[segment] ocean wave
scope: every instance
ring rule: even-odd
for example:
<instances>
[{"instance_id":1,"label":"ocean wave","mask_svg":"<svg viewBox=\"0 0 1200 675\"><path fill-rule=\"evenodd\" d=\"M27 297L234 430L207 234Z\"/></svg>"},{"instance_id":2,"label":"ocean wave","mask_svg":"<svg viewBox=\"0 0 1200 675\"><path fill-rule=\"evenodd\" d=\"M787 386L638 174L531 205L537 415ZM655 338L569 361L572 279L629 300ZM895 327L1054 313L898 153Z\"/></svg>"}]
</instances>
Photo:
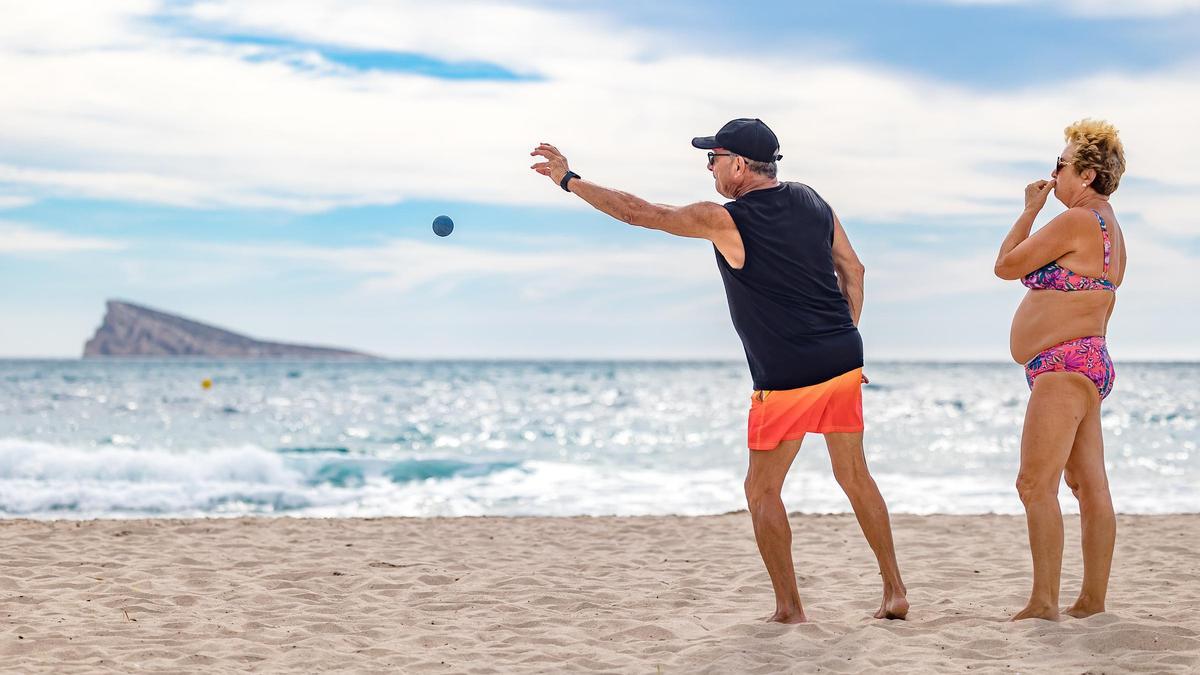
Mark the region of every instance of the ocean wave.
<instances>
[{"instance_id":1,"label":"ocean wave","mask_svg":"<svg viewBox=\"0 0 1200 675\"><path fill-rule=\"evenodd\" d=\"M258 514L356 516L541 515L699 515L743 508L747 376L742 364L464 363L390 363L364 367L259 363L0 362L0 516L93 517ZM1019 469L1020 436L1028 390L1018 366L872 363L863 403L868 426L866 452L892 513L1020 513L1013 482ZM1200 372L1197 364L1170 366L1124 364L1119 385L1103 408L1106 455L1116 510L1128 513L1200 511L1200 395L1189 385ZM823 442L814 436L797 455L783 492L788 510L812 513L849 511L849 503L832 478ZM210 391L197 387L200 372L217 383ZM1066 494L1064 511L1078 509Z\"/></svg>"},{"instance_id":2,"label":"ocean wave","mask_svg":"<svg viewBox=\"0 0 1200 675\"><path fill-rule=\"evenodd\" d=\"M113 446L75 447L15 439L0 439L0 515L59 518L268 514L343 516L599 515L636 515L666 513L697 515L741 508L741 478L726 470L675 471L538 461L469 461L451 458L392 459L344 454L331 447L328 452L282 453L251 446L189 451L152 450Z\"/></svg>"},{"instance_id":3,"label":"ocean wave","mask_svg":"<svg viewBox=\"0 0 1200 675\"><path fill-rule=\"evenodd\" d=\"M250 445L190 452L138 449L107 445L96 447L76 447L16 439L0 439L0 480L57 481L105 481L179 483L195 483L217 481L256 484L289 484L302 482L302 474L289 466L281 456Z\"/></svg>"},{"instance_id":4,"label":"ocean wave","mask_svg":"<svg viewBox=\"0 0 1200 675\"><path fill-rule=\"evenodd\" d=\"M476 477L511 469L517 469L522 465L518 462L470 462L448 459L427 459L395 460L372 458L347 458L343 459L323 459L309 467L305 474L309 485L331 484L340 487L362 486L372 479L385 478L394 483L402 483L444 479L456 476Z\"/></svg>"},{"instance_id":5,"label":"ocean wave","mask_svg":"<svg viewBox=\"0 0 1200 675\"><path fill-rule=\"evenodd\" d=\"M706 515L744 509L741 472L730 468L668 470L601 463L472 461L449 458L395 459L348 455L336 452L291 455L251 446L185 452L137 449L108 446L78 448L0 438L0 515L44 518L139 517L190 517L256 514L330 517L451 516ZM894 513L1021 513L1011 476L980 476L970 481L878 471L875 478ZM784 490L784 501L790 511L821 513L849 511L849 504L827 468L794 467ZM1190 489L1164 490L1156 481L1119 481L1114 488L1119 511L1145 513L1195 511L1198 499ZM1065 512L1078 513L1076 502L1065 490L1059 495Z\"/></svg>"},{"instance_id":6,"label":"ocean wave","mask_svg":"<svg viewBox=\"0 0 1200 675\"><path fill-rule=\"evenodd\" d=\"M387 492L387 485L444 480L458 477L479 478L495 472L522 470L519 462L472 462L441 458L396 460L372 457L348 457L342 448L305 448L301 454L276 453L253 445L190 451L174 451L113 446L74 447L17 439L0 439L0 513L11 515L97 514L102 515L197 515L231 513L281 513L313 508L352 505L371 493Z\"/></svg>"}]
</instances>

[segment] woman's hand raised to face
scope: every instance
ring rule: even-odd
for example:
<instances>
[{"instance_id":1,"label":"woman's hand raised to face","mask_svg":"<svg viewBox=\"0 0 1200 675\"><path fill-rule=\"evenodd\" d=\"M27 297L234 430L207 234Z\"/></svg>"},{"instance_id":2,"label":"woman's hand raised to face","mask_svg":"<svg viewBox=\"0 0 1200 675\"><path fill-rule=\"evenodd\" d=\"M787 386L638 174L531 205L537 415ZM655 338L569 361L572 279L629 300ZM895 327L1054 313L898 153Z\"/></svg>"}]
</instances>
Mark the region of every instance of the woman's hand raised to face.
<instances>
[{"instance_id":1,"label":"woman's hand raised to face","mask_svg":"<svg viewBox=\"0 0 1200 675\"><path fill-rule=\"evenodd\" d=\"M1048 196L1052 191L1056 184L1056 180L1038 180L1026 186L1025 191L1025 210L1040 211L1044 206Z\"/></svg>"}]
</instances>

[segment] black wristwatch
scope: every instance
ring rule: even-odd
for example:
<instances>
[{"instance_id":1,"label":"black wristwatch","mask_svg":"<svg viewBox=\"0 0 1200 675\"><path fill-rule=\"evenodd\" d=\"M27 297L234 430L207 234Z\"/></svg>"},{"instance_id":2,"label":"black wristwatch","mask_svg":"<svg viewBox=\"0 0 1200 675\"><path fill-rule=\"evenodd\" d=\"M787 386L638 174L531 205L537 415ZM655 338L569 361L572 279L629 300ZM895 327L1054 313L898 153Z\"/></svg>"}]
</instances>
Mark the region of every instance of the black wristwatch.
<instances>
[{"instance_id":1,"label":"black wristwatch","mask_svg":"<svg viewBox=\"0 0 1200 675\"><path fill-rule=\"evenodd\" d=\"M561 188L565 191L570 192L568 185L569 181L573 178L582 178L578 174L572 171L568 171L560 181L559 183Z\"/></svg>"}]
</instances>

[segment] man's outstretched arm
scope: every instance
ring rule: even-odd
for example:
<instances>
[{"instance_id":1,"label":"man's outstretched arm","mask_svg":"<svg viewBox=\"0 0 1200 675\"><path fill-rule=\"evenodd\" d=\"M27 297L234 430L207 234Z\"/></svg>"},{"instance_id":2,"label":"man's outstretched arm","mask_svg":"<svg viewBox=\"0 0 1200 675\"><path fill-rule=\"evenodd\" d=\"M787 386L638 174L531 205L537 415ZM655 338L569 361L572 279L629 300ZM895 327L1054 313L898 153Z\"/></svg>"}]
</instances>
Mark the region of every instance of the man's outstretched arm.
<instances>
[{"instance_id":1,"label":"man's outstretched arm","mask_svg":"<svg viewBox=\"0 0 1200 675\"><path fill-rule=\"evenodd\" d=\"M632 225L663 231L677 236L707 239L714 242L729 259L724 240L737 233L731 217L723 207L711 202L699 202L684 206L672 206L652 203L629 193L604 187L575 177L569 184L569 190L597 209L612 217ZM559 184L569 170L566 159L553 145L542 143L530 155L543 157L546 161L531 165L534 170ZM740 249L740 235L736 241Z\"/></svg>"},{"instance_id":2,"label":"man's outstretched arm","mask_svg":"<svg viewBox=\"0 0 1200 675\"><path fill-rule=\"evenodd\" d=\"M834 229L832 249L834 264L840 290L849 303L851 314L854 324L858 325L861 315L864 299L864 286L865 268L852 247L846 233L835 213L833 217Z\"/></svg>"}]
</instances>

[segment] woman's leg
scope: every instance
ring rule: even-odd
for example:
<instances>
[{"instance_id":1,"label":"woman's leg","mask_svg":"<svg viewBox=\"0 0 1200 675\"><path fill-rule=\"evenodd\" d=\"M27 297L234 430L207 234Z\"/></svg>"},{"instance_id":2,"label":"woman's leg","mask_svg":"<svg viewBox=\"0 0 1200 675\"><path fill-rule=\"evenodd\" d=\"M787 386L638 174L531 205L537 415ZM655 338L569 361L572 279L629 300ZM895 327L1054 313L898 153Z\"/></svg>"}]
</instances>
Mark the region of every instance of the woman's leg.
<instances>
[{"instance_id":1,"label":"woman's leg","mask_svg":"<svg viewBox=\"0 0 1200 675\"><path fill-rule=\"evenodd\" d=\"M1094 383L1079 373L1047 372L1036 377L1029 401L1022 435L1021 466L1016 486L1026 511L1028 532L1033 562L1033 586L1028 604L1012 619L1040 618L1056 620L1059 614L1058 601L1063 543L1063 525L1058 499L1058 490L1064 469L1073 447L1077 430L1094 400L1099 400Z\"/></svg>"},{"instance_id":2,"label":"woman's leg","mask_svg":"<svg viewBox=\"0 0 1200 675\"><path fill-rule=\"evenodd\" d=\"M1083 581L1079 597L1065 613L1080 618L1105 611L1105 601L1116 535L1116 524L1105 467L1100 403L1096 401L1080 425L1065 471L1065 479L1080 504L1083 562Z\"/></svg>"}]
</instances>

